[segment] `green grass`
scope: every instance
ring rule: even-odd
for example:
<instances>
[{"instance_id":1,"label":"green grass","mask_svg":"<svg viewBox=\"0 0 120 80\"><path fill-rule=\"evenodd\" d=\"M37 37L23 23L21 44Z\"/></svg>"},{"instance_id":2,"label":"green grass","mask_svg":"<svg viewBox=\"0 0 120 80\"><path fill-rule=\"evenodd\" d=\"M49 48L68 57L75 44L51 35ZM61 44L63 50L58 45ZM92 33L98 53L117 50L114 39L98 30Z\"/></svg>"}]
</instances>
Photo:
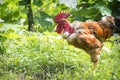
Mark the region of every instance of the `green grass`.
<instances>
[{"instance_id":1,"label":"green grass","mask_svg":"<svg viewBox=\"0 0 120 80\"><path fill-rule=\"evenodd\" d=\"M0 56L0 80L48 80L120 80L120 53L119 44L107 42L104 43L105 47L103 49L101 53L101 57L98 63L97 67L96 72L92 72L92 68L93 66L90 60L90 57L84 51L67 44L67 42L54 32L46 32L42 33L36 32L28 32L24 30L20 30L8 29L9 30L1 31L0 36L0 51L1 49Z\"/></svg>"}]
</instances>

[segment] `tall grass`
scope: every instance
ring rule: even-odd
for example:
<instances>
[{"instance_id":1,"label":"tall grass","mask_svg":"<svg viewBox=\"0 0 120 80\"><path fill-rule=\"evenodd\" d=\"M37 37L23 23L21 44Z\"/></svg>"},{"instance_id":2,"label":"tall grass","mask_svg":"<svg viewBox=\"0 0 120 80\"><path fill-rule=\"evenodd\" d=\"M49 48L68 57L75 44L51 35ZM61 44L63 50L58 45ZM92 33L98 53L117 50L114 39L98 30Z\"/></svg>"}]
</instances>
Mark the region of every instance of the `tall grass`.
<instances>
[{"instance_id":1,"label":"tall grass","mask_svg":"<svg viewBox=\"0 0 120 80\"><path fill-rule=\"evenodd\" d=\"M9 28L11 29L6 29L1 31L0 36L0 51L1 49L0 56L0 80L120 80L120 53L119 44L107 42L104 43L104 47L101 52L101 57L99 62L98 63L96 71L93 74L92 69L92 64L88 55L83 50L79 49L67 44L67 42L54 32L46 32L42 33L36 32L28 32L22 29L15 29Z\"/></svg>"}]
</instances>

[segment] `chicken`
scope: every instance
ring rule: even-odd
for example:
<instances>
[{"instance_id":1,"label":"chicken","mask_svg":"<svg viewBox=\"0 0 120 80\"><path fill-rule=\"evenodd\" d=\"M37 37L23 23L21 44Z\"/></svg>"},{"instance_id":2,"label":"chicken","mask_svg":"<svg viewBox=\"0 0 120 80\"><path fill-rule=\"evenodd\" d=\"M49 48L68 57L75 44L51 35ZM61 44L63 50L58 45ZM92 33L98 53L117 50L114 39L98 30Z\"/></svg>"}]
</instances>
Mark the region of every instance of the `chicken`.
<instances>
[{"instance_id":1,"label":"chicken","mask_svg":"<svg viewBox=\"0 0 120 80\"><path fill-rule=\"evenodd\" d=\"M120 33L120 18L118 15L117 17L107 16L103 17L100 21L87 22L75 21L71 23L66 19L70 16L70 13L62 12L58 13L54 18L54 22L58 25L56 27L56 31L58 34L62 34L62 37L67 40L68 44L70 44L76 47L77 48L83 49L85 51L90 55L91 60L93 63L93 69L95 70L97 63L100 57L100 52L103 46L103 41L104 43L106 39L110 37L115 33Z\"/></svg>"}]
</instances>

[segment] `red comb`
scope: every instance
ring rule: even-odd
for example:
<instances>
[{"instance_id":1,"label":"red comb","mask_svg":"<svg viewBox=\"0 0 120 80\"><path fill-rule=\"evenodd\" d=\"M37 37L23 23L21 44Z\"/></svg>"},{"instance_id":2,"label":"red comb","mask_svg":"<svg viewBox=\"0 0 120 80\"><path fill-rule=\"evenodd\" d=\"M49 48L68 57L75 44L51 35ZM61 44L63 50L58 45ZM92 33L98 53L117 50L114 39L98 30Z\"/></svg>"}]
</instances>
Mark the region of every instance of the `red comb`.
<instances>
[{"instance_id":1,"label":"red comb","mask_svg":"<svg viewBox=\"0 0 120 80\"><path fill-rule=\"evenodd\" d=\"M57 14L54 18L55 23L59 22L61 19L67 19L70 15L71 14L63 11L61 11L61 12Z\"/></svg>"}]
</instances>

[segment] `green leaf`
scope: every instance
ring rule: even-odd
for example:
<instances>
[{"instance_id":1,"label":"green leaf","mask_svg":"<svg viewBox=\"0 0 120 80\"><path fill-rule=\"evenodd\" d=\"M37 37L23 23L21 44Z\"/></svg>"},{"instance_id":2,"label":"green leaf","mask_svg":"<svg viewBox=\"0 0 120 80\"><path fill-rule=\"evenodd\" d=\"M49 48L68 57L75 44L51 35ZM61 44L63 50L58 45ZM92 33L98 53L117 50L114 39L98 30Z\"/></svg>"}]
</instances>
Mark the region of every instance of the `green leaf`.
<instances>
[{"instance_id":1,"label":"green leaf","mask_svg":"<svg viewBox=\"0 0 120 80\"><path fill-rule=\"evenodd\" d=\"M107 15L105 16L110 16L111 14L111 10L108 8L104 6L102 6L98 7L99 10L103 16Z\"/></svg>"},{"instance_id":2,"label":"green leaf","mask_svg":"<svg viewBox=\"0 0 120 80\"><path fill-rule=\"evenodd\" d=\"M5 1L4 0L0 0L0 4L4 4Z\"/></svg>"},{"instance_id":3,"label":"green leaf","mask_svg":"<svg viewBox=\"0 0 120 80\"><path fill-rule=\"evenodd\" d=\"M0 28L2 28L3 24L1 22L0 24Z\"/></svg>"},{"instance_id":4,"label":"green leaf","mask_svg":"<svg viewBox=\"0 0 120 80\"><path fill-rule=\"evenodd\" d=\"M14 17L18 17L19 15L19 11L15 11L13 14Z\"/></svg>"},{"instance_id":5,"label":"green leaf","mask_svg":"<svg viewBox=\"0 0 120 80\"><path fill-rule=\"evenodd\" d=\"M19 5L21 6L25 6L27 4L27 0L21 0L23 1L19 1Z\"/></svg>"},{"instance_id":6,"label":"green leaf","mask_svg":"<svg viewBox=\"0 0 120 80\"><path fill-rule=\"evenodd\" d=\"M113 2L115 0L102 0L105 2Z\"/></svg>"},{"instance_id":7,"label":"green leaf","mask_svg":"<svg viewBox=\"0 0 120 80\"><path fill-rule=\"evenodd\" d=\"M43 3L42 1L38 0L34 0L33 3L35 5L39 7L41 7Z\"/></svg>"},{"instance_id":8,"label":"green leaf","mask_svg":"<svg viewBox=\"0 0 120 80\"><path fill-rule=\"evenodd\" d=\"M68 7L72 8L76 8L77 4L77 0L59 0L60 5L61 4L64 4Z\"/></svg>"},{"instance_id":9,"label":"green leaf","mask_svg":"<svg viewBox=\"0 0 120 80\"><path fill-rule=\"evenodd\" d=\"M43 30L47 29L45 30L50 30L54 27L51 27L53 24L52 18L46 13L44 11L40 11L40 17L35 16L34 19L36 21L40 24L41 29L45 29Z\"/></svg>"}]
</instances>

